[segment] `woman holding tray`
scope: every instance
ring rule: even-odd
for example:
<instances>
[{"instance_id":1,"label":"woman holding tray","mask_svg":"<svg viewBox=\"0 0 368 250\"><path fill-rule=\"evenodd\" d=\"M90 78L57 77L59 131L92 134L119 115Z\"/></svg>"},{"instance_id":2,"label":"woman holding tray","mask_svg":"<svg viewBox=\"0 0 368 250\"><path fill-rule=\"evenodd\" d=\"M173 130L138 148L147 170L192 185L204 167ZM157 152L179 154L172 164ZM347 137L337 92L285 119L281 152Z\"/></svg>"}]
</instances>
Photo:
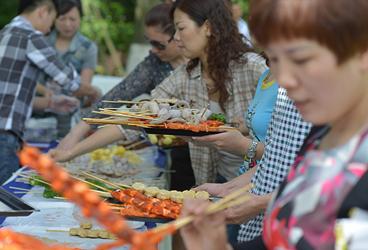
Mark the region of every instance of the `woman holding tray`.
<instances>
[{"instance_id":1,"label":"woman holding tray","mask_svg":"<svg viewBox=\"0 0 368 250\"><path fill-rule=\"evenodd\" d=\"M365 110L368 105L368 35L364 24L368 22L368 2L364 0L337 0L333 1L323 0L295 1L281 0L254 0L251 4L250 28L258 43L264 47L270 59L272 72L280 86L287 89L288 93L305 120L312 122L315 126L310 133L283 183L268 208L263 224L263 236L239 245L235 249L363 249L367 248L368 208L368 154L368 117ZM181 231L188 249L227 249L225 233L224 218L221 214L203 215L208 204L192 201L185 206L184 215L199 215L194 223ZM338 35L339 42L335 43Z\"/></svg>"},{"instance_id":2,"label":"woman holding tray","mask_svg":"<svg viewBox=\"0 0 368 250\"><path fill-rule=\"evenodd\" d=\"M205 0L201 1L189 0L181 0L173 2L172 15L176 30L174 39L185 57L190 59L189 64L180 66L166 79L152 91L152 98L175 98L193 103L193 108L203 108L208 106L210 110L216 113L224 113L228 122L235 122L241 119L254 95L258 80L267 67L263 58L251 50L243 41L232 18L231 10L224 0ZM240 165L243 161L242 157L237 156L216 149L190 143L191 160L197 184L213 181L221 182L234 178ZM112 126L99 131L63 154L59 151L55 156L57 160L66 160L127 136L126 130L123 134L118 127Z\"/></svg>"}]
</instances>

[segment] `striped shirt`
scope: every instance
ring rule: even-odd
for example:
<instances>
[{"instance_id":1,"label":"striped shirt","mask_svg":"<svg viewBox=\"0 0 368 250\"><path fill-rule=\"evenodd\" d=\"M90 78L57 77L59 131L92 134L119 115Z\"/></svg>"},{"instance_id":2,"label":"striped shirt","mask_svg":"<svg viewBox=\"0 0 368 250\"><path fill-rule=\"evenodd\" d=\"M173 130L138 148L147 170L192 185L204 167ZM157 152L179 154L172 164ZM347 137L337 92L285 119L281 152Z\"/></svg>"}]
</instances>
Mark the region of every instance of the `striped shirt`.
<instances>
[{"instance_id":1,"label":"striped shirt","mask_svg":"<svg viewBox=\"0 0 368 250\"><path fill-rule=\"evenodd\" d=\"M21 16L17 16L6 26L0 32L0 126L0 130L7 130L12 131L20 137L22 136L26 119L31 115L32 107L32 101L39 74L43 72L66 89L70 91L74 91L78 89L80 84L80 79L74 68L65 66L62 62L57 59L56 51L51 47L42 33L34 29L30 22L25 18Z\"/></svg>"}]
</instances>

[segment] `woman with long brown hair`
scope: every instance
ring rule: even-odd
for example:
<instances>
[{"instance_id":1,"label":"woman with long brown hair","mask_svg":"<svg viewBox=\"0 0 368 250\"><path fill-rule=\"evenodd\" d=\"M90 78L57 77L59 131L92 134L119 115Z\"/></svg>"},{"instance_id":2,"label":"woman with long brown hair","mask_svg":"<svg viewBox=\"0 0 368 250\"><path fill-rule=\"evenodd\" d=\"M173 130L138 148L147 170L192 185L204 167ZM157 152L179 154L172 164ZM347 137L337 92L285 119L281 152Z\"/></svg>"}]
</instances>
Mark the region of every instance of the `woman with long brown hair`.
<instances>
[{"instance_id":1,"label":"woman with long brown hair","mask_svg":"<svg viewBox=\"0 0 368 250\"><path fill-rule=\"evenodd\" d=\"M232 17L232 13L225 0L205 0L201 1L189 0L178 0L173 4L172 13L173 20L176 27L176 33L174 37L184 56L190 59L189 63L179 68L152 92L153 97L174 97L192 102L196 106L200 108L208 106L211 111L218 113L224 113L228 122L235 122L242 117L253 97L259 77L267 68L262 57L253 52L243 40ZM190 143L192 164L197 184L216 179L220 182L234 178L242 161L240 157L216 149Z\"/></svg>"},{"instance_id":2,"label":"woman with long brown hair","mask_svg":"<svg viewBox=\"0 0 368 250\"><path fill-rule=\"evenodd\" d=\"M252 51L243 40L232 17L230 7L224 0L204 0L200 1L190 0L177 0L173 5L171 13L176 29L174 39L184 56L190 59L189 63L178 67L174 72L152 91L152 97L157 98L175 98L193 103L194 108L203 108L209 106L210 110L216 113L224 113L228 122L236 122L241 119L254 95L258 79L267 68L264 59ZM197 184L208 182L229 180L235 177L238 169L243 160L242 158L216 149L190 143L190 152L192 165ZM99 131L84 141L78 144L71 150L68 158L76 156L106 144L125 137L117 127L111 126Z\"/></svg>"}]
</instances>

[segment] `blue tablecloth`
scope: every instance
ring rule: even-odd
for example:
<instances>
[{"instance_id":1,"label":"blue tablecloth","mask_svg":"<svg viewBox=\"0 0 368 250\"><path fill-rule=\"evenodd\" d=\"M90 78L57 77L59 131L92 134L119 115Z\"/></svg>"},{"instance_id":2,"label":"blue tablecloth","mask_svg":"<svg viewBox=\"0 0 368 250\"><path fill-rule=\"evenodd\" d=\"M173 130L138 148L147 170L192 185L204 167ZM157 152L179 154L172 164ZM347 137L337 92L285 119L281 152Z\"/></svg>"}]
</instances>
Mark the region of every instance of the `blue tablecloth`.
<instances>
[{"instance_id":1,"label":"blue tablecloth","mask_svg":"<svg viewBox=\"0 0 368 250\"><path fill-rule=\"evenodd\" d=\"M9 192L20 198L25 195L25 193L19 194L21 193L15 193L15 189L9 187L13 187L25 189L31 189L32 185L22 182L17 181L17 177L20 172L29 171L25 168L21 168L23 169L18 170L2 187ZM53 141L49 143L29 142L28 141L28 145L39 148L42 152L47 153L50 149L54 148L58 145L58 141ZM3 222L6 218L7 217L0 217L0 227Z\"/></svg>"}]
</instances>

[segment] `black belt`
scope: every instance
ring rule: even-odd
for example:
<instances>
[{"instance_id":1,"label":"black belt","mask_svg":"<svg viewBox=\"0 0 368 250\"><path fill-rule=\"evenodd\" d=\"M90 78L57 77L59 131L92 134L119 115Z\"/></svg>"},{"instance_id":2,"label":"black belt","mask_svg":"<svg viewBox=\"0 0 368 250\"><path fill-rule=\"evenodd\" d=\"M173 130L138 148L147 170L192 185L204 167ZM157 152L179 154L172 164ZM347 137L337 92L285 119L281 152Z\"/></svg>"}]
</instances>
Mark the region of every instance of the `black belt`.
<instances>
[{"instance_id":1,"label":"black belt","mask_svg":"<svg viewBox=\"0 0 368 250\"><path fill-rule=\"evenodd\" d=\"M10 134L15 135L15 133L11 131L7 130L0 130L0 134Z\"/></svg>"},{"instance_id":2,"label":"black belt","mask_svg":"<svg viewBox=\"0 0 368 250\"><path fill-rule=\"evenodd\" d=\"M15 132L11 130L4 130L0 129L0 136L1 134L6 135L11 135L15 137L16 137L20 144L24 143L23 142L23 141L16 132Z\"/></svg>"}]
</instances>

